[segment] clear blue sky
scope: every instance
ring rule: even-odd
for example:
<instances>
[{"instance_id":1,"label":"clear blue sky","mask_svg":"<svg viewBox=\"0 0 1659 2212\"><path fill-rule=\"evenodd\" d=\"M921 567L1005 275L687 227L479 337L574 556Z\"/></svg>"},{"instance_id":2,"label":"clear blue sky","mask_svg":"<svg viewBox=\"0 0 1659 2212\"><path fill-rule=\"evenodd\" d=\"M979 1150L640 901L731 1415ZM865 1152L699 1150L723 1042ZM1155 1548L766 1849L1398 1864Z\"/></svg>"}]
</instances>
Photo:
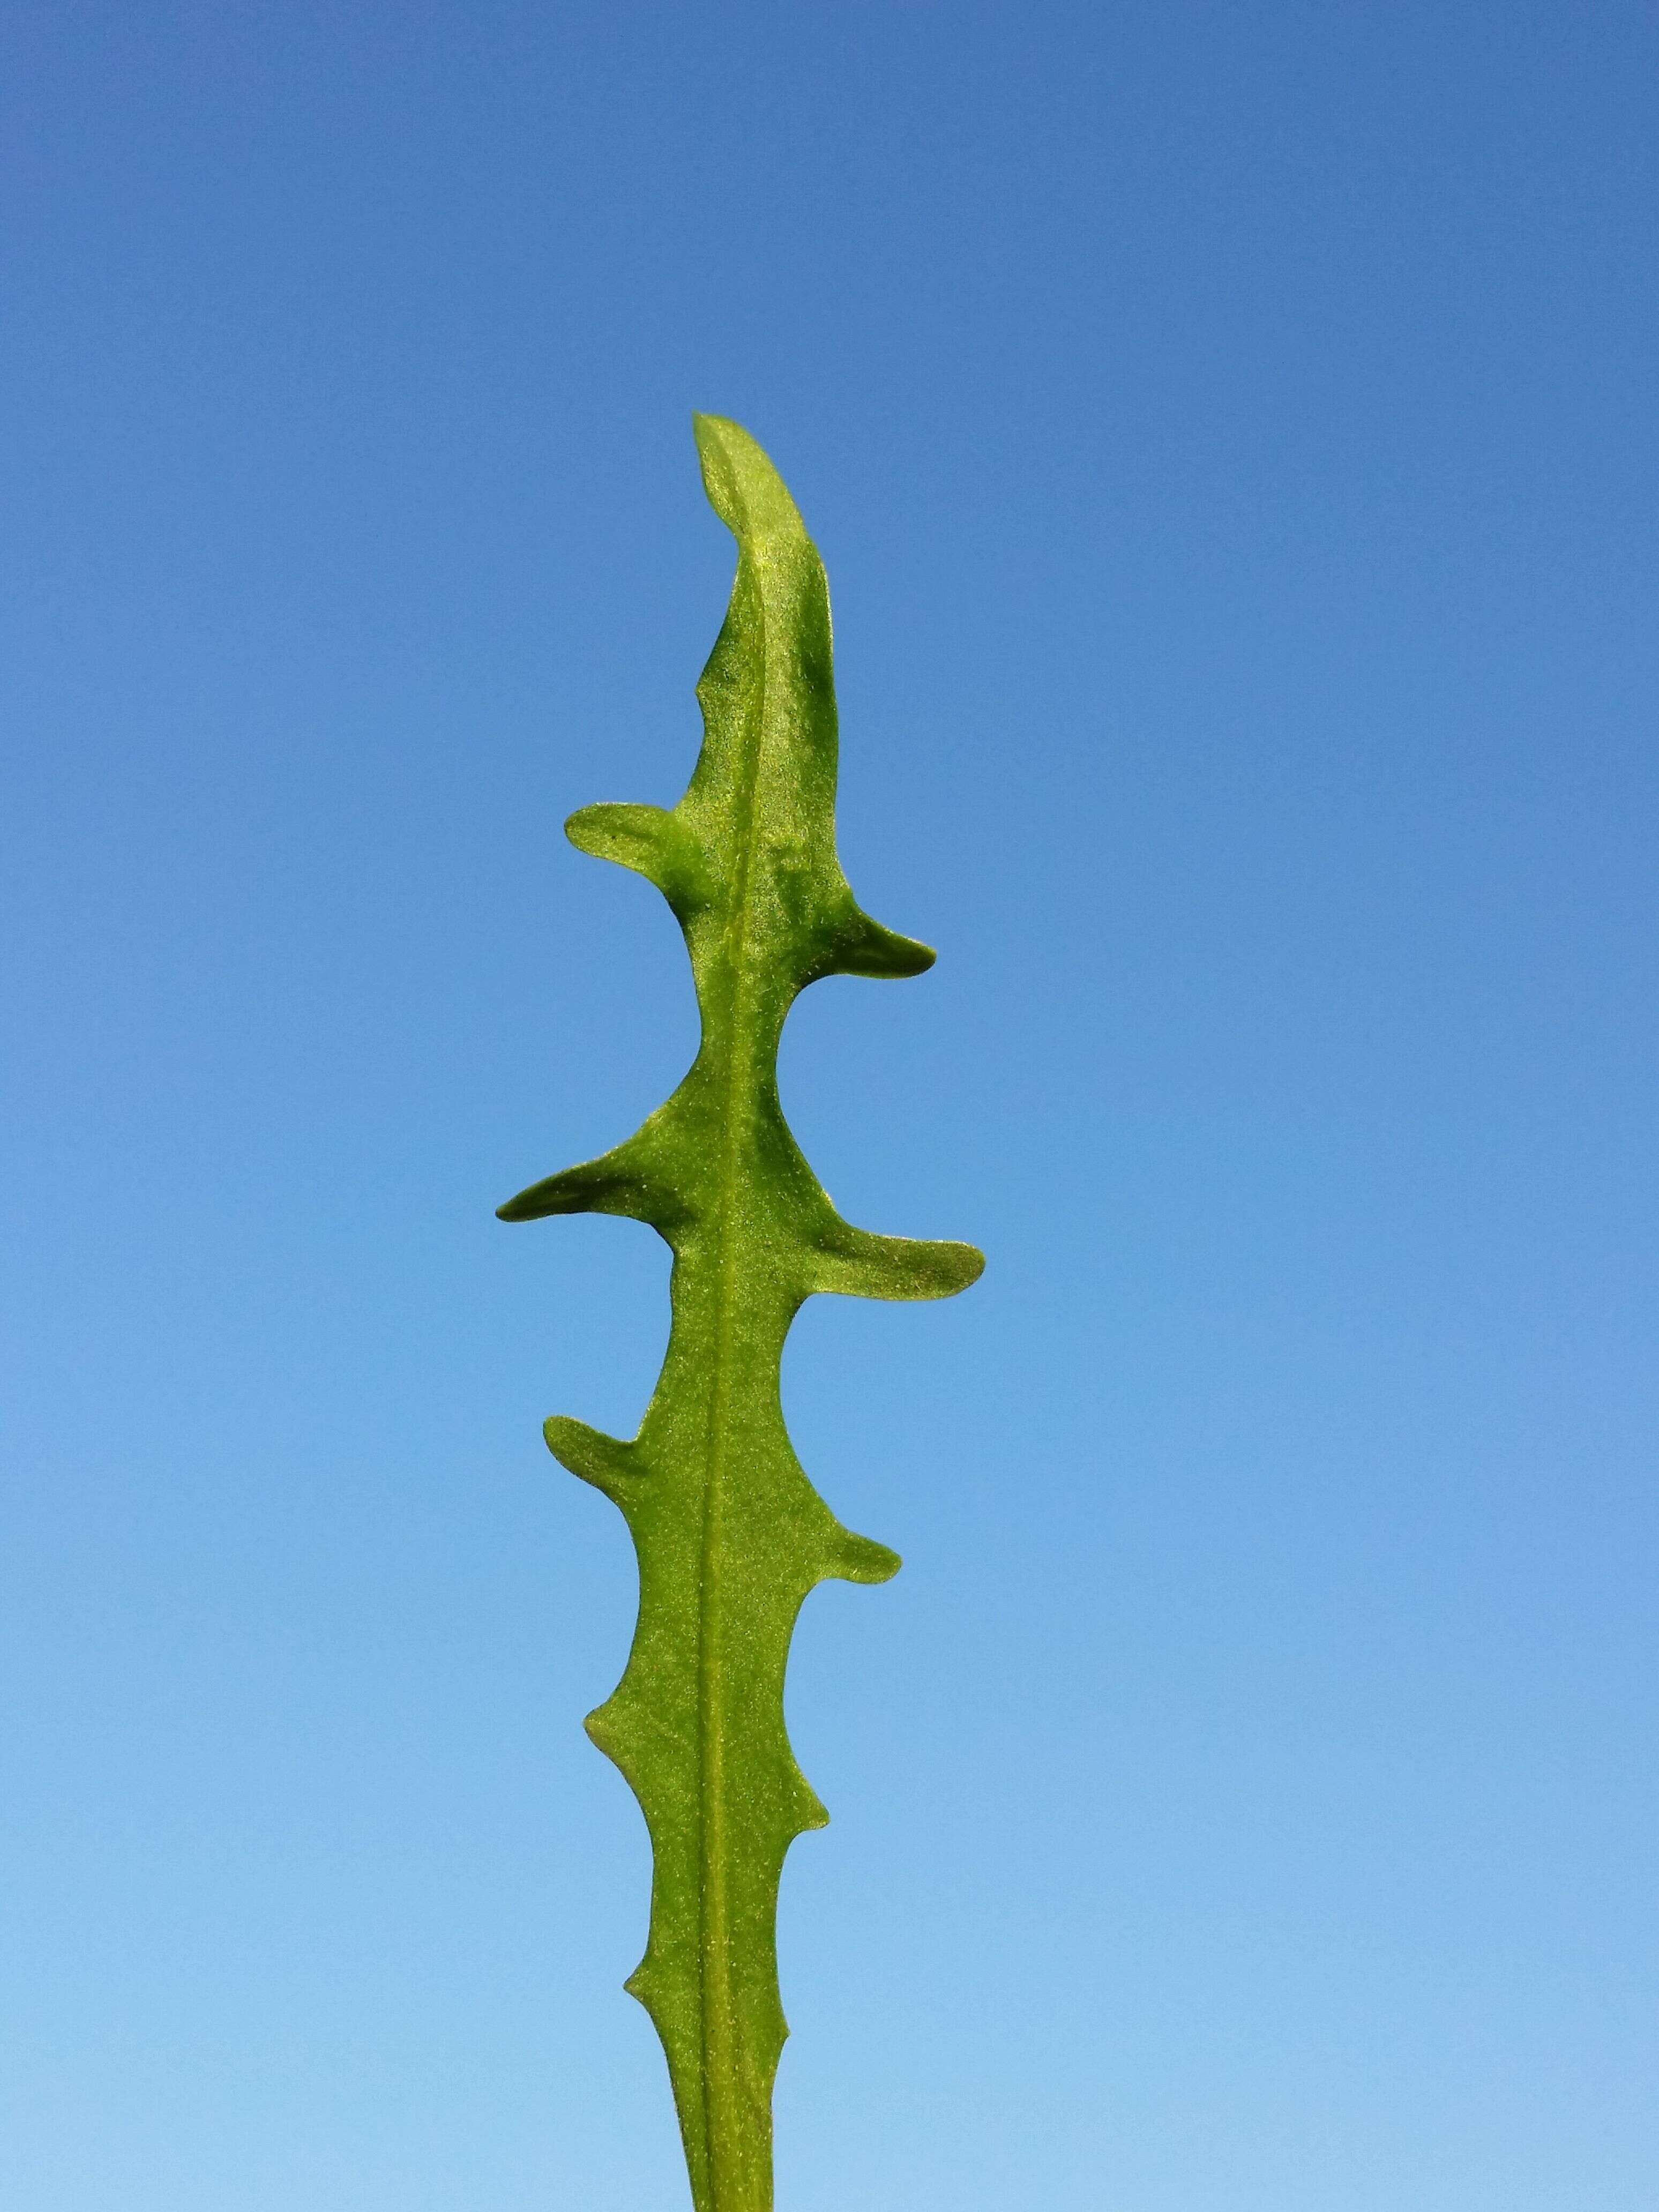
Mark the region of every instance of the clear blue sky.
<instances>
[{"instance_id":1,"label":"clear blue sky","mask_svg":"<svg viewBox=\"0 0 1659 2212\"><path fill-rule=\"evenodd\" d=\"M0 1580L0 2203L17 2212L664 2212L686 2202L660 2054L622 1983L642 1942L648 1864L633 1801L579 1729L621 1668L634 1593L621 1519L544 1454L545 1413L632 1428L665 1338L666 1253L633 1224L497 1224L507 1194L624 1135L683 1072L694 1037L684 954L655 894L563 844L573 806L678 794L732 555L697 484L690 410L742 419L784 469L830 565L843 710L842 853L865 904L941 950L927 979L813 990L785 1039L785 1104L842 1210L876 1228L979 1242L984 1282L940 1307L815 1300L791 1341L785 1399L803 1459L845 1519L906 1554L897 1583L811 1600L790 1680L791 1727L836 1825L796 1846L784 1881L780 2212L1643 2212L1658 2204L1659 1153L1656 524L1659 21L1647 4L1251 5L179 4L25 0L0 21L0 678L5 1430Z\"/></svg>"}]
</instances>

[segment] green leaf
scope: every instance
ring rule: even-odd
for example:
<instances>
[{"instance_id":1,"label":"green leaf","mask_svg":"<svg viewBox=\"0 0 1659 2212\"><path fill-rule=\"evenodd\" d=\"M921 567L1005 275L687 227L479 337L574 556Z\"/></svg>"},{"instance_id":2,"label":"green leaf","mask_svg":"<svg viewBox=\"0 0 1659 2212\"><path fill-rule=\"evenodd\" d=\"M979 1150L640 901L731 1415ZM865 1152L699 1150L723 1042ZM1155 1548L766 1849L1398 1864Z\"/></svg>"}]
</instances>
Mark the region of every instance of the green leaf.
<instances>
[{"instance_id":1,"label":"green leaf","mask_svg":"<svg viewBox=\"0 0 1659 2212\"><path fill-rule=\"evenodd\" d=\"M565 1467L611 1497L627 1518L640 1565L639 1620L623 1680L586 1729L626 1776L646 1815L655 1859L648 1948L628 1987L649 2010L666 2051L697 2212L768 2212L772 2203L770 2093L786 2029L777 1985L774 1929L780 1870L793 1837L828 1819L791 1754L782 1714L787 1648L803 1599L821 1579L881 1582L898 1570L896 1554L841 1526L800 1468L781 1419L779 1368L786 1332L806 1297L823 1290L884 1298L942 1297L971 1284L984 1263L972 1246L872 1235L841 1219L794 1142L779 1104L775 1060L783 1020L801 988L826 975L915 975L935 956L862 913L839 866L833 827L838 747L828 592L823 566L786 487L759 447L733 422L702 415L694 420L708 497L738 541L738 563L727 616L699 684L705 738L688 791L672 811L629 804L586 806L566 824L573 843L646 875L666 897L685 934L702 1019L697 1058L672 1097L615 1151L534 1185L499 1209L507 1221L578 1212L617 1212L651 1223L672 1248L672 1328L662 1372L636 1438L624 1443L565 1417L546 1422L547 1443Z\"/></svg>"}]
</instances>

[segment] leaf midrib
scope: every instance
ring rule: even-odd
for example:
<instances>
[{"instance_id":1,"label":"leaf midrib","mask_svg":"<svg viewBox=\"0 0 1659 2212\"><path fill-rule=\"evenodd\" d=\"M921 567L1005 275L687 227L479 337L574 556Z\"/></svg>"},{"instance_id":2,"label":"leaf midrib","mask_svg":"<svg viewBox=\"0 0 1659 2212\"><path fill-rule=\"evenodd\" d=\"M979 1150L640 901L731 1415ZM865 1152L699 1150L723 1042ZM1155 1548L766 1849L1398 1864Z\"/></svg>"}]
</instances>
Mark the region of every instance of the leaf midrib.
<instances>
[{"instance_id":1,"label":"leaf midrib","mask_svg":"<svg viewBox=\"0 0 1659 2212\"><path fill-rule=\"evenodd\" d=\"M769 664L766 599L757 575L759 661L752 738L738 803L731 994L722 1106L723 1139L717 1191L718 1251L715 1341L699 1572L700 1976L705 2136L713 2191L717 2206L723 2193L724 2133L716 2108L732 2075L729 2050L732 2027L722 1789L725 1747L720 1698L721 1672L716 1623L723 1529L720 1513L729 1432L729 1411L738 1276L736 1221L738 1162L746 1130L739 1095L751 1070L738 1046L748 1026L750 886L754 860L757 799L765 738Z\"/></svg>"}]
</instances>

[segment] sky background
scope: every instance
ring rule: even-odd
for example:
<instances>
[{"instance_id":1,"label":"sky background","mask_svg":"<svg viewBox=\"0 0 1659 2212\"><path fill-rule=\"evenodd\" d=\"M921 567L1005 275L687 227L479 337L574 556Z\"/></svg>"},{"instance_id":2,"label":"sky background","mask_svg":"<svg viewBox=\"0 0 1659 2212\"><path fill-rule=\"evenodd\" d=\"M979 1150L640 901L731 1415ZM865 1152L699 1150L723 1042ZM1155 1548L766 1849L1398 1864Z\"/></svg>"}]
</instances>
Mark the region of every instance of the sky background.
<instances>
[{"instance_id":1,"label":"sky background","mask_svg":"<svg viewBox=\"0 0 1659 2212\"><path fill-rule=\"evenodd\" d=\"M803 1460L843 1519L906 1554L896 1583L812 1597L789 1677L791 1729L835 1825L795 1846L782 1893L779 2212L1650 2212L1659 2198L1659 966L1656 413L1659 17L1650 4L33 4L0 9L0 987L6 1437L0 1522L0 2202L17 2212L662 2212L688 2202L660 2052L622 1984L643 1942L648 1855L626 1785L580 1733L626 1655L635 1575L621 1517L545 1455L548 1412L632 1431L665 1339L666 1249L631 1223L497 1224L501 1199L625 1135L678 1079L696 1041L678 935L649 886L575 854L558 826L581 803L678 796L733 556L698 484L690 410L738 416L778 460L826 557L837 615L845 864L870 910L941 951L923 981L823 984L791 1018L781 1081L804 1148L854 1220L984 1247L983 1283L939 1306L814 1300L790 1340L785 1403Z\"/></svg>"}]
</instances>

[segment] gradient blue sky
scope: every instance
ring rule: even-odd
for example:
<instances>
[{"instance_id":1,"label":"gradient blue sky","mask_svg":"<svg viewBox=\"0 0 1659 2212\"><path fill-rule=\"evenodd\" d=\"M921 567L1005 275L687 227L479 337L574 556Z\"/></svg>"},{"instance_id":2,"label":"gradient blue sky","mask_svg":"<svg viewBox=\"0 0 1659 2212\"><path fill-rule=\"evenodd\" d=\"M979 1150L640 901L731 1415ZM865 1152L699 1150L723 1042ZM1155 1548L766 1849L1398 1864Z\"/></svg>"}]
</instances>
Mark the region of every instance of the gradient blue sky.
<instances>
[{"instance_id":1,"label":"gradient blue sky","mask_svg":"<svg viewBox=\"0 0 1659 2212\"><path fill-rule=\"evenodd\" d=\"M687 2201L659 2053L621 1984L643 1937L647 1854L625 1785L579 1732L625 1654L633 1571L621 1520L545 1456L543 1413L632 1427L665 1338L666 1253L632 1224L497 1224L498 1200L627 1133L683 1072L694 1022L678 939L652 891L563 845L575 805L678 793L732 556L698 488L690 410L736 415L775 453L826 555L837 611L847 868L871 910L941 949L922 981L814 989L785 1039L785 1103L842 1210L873 1227L981 1243L983 1284L937 1308L815 1300L791 1341L786 1401L803 1458L843 1517L907 1555L896 1583L812 1599L790 1678L791 1727L836 1825L796 1846L784 1882L780 2212L1650 2212L1659 2201L1656 1722L1659 1263L1656 433L1659 16L1638 4L615 5L23 3L0 15L0 646L5 1443L0 1564L0 2201L15 2212L666 2212Z\"/></svg>"}]
</instances>

